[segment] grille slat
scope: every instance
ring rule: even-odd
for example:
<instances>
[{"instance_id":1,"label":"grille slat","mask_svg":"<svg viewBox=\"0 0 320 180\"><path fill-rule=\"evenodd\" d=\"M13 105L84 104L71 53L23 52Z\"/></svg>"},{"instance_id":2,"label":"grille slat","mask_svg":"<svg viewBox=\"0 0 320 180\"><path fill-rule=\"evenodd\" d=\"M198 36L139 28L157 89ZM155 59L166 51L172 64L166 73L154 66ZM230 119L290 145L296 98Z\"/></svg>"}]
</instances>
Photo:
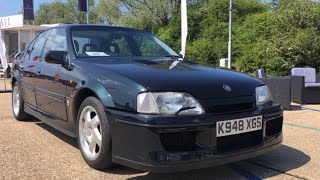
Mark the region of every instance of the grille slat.
<instances>
[{"instance_id":1,"label":"grille slat","mask_svg":"<svg viewBox=\"0 0 320 180\"><path fill-rule=\"evenodd\" d=\"M189 131L191 132L182 132L166 133L162 133L160 136L161 141L164 148L168 151L177 151L181 150L184 151L194 149L196 148L196 136L198 132L194 131Z\"/></svg>"},{"instance_id":2,"label":"grille slat","mask_svg":"<svg viewBox=\"0 0 320 180\"><path fill-rule=\"evenodd\" d=\"M256 131L240 134L233 135L229 136L221 137L217 138L217 152L220 153L226 153L234 151L238 151L244 149L256 146L261 144L263 139L263 135L262 130L257 130L259 131Z\"/></svg>"},{"instance_id":3,"label":"grille slat","mask_svg":"<svg viewBox=\"0 0 320 180\"><path fill-rule=\"evenodd\" d=\"M212 113L220 114L225 113L236 113L250 111L254 110L256 107L255 96L239 96L241 97L224 98L210 99L204 100L200 100L201 105L203 106L207 113Z\"/></svg>"},{"instance_id":4,"label":"grille slat","mask_svg":"<svg viewBox=\"0 0 320 180\"><path fill-rule=\"evenodd\" d=\"M238 112L249 111L254 110L255 106L254 103L250 102L250 103L231 104L225 105L220 105L210 106L206 108L207 110L207 112L216 113L234 113Z\"/></svg>"}]
</instances>

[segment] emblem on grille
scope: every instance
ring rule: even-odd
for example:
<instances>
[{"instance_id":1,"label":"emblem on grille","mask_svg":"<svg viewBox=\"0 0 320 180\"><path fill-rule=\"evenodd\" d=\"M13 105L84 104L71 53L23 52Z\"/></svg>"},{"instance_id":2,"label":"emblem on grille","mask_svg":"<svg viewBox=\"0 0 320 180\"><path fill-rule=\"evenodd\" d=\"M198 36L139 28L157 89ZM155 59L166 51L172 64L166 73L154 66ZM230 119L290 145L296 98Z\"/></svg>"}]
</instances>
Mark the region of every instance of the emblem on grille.
<instances>
[{"instance_id":1,"label":"emblem on grille","mask_svg":"<svg viewBox=\"0 0 320 180\"><path fill-rule=\"evenodd\" d=\"M223 87L224 90L228 92L232 91L232 88L228 85L224 84Z\"/></svg>"}]
</instances>

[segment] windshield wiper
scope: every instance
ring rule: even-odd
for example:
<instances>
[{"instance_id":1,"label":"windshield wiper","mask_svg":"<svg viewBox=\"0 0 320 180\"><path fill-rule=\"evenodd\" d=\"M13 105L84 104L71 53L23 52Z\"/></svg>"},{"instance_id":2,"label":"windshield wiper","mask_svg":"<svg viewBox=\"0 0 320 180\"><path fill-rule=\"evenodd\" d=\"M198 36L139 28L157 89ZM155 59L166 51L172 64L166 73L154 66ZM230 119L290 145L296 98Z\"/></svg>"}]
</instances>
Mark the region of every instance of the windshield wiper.
<instances>
[{"instance_id":1,"label":"windshield wiper","mask_svg":"<svg viewBox=\"0 0 320 180\"><path fill-rule=\"evenodd\" d=\"M176 55L166 55L165 57L178 58L180 58L180 56Z\"/></svg>"},{"instance_id":2,"label":"windshield wiper","mask_svg":"<svg viewBox=\"0 0 320 180\"><path fill-rule=\"evenodd\" d=\"M185 59L182 57L184 56L180 54L178 55L166 55L165 57L177 58L177 59L181 60Z\"/></svg>"},{"instance_id":3,"label":"windshield wiper","mask_svg":"<svg viewBox=\"0 0 320 180\"><path fill-rule=\"evenodd\" d=\"M195 107L182 107L182 108L178 110L175 114L176 115L177 115L181 112L187 110L197 108Z\"/></svg>"}]
</instances>

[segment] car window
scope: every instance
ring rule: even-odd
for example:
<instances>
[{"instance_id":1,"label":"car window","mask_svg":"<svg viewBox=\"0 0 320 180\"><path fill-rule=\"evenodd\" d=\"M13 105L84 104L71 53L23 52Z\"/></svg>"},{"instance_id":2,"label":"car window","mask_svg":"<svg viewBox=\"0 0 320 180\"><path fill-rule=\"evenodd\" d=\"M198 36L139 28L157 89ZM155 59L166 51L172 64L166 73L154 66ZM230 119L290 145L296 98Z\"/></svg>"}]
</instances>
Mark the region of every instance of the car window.
<instances>
[{"instance_id":1,"label":"car window","mask_svg":"<svg viewBox=\"0 0 320 180\"><path fill-rule=\"evenodd\" d=\"M77 57L90 57L105 56L103 57L112 56L118 57L125 56L171 56L169 55L177 56L177 54L169 47L162 42L157 38L151 34L136 30L130 30L123 28L96 27L88 28L84 27L71 28L72 40Z\"/></svg>"},{"instance_id":2,"label":"car window","mask_svg":"<svg viewBox=\"0 0 320 180\"><path fill-rule=\"evenodd\" d=\"M138 46L142 56L165 56L169 55L168 52L167 52L151 37L145 36L138 34L136 35L134 35L133 38Z\"/></svg>"},{"instance_id":3,"label":"car window","mask_svg":"<svg viewBox=\"0 0 320 180\"><path fill-rule=\"evenodd\" d=\"M129 46L127 38L124 36L120 36L119 38L115 39L112 40L113 43L108 47L111 51L115 51L117 49L114 47L117 47L120 53L126 56L131 56L132 54L131 50Z\"/></svg>"},{"instance_id":4,"label":"car window","mask_svg":"<svg viewBox=\"0 0 320 180\"><path fill-rule=\"evenodd\" d=\"M77 55L82 56L102 55L103 56L131 56L132 54L126 36L116 32L110 33L108 33L106 37L102 34L99 35L99 32L95 33L91 32L93 33L74 32L73 35L74 48L76 52Z\"/></svg>"},{"instance_id":5,"label":"car window","mask_svg":"<svg viewBox=\"0 0 320 180\"><path fill-rule=\"evenodd\" d=\"M32 42L25 51L21 59L24 60L35 61L39 61L41 57L41 53L47 37L49 32L50 31L45 31L41 33L40 33Z\"/></svg>"},{"instance_id":6,"label":"car window","mask_svg":"<svg viewBox=\"0 0 320 180\"><path fill-rule=\"evenodd\" d=\"M58 29L54 29L51 31L45 46L44 51L44 55L49 51L68 51L67 49L67 45L66 30L61 28L56 28Z\"/></svg>"},{"instance_id":7,"label":"car window","mask_svg":"<svg viewBox=\"0 0 320 180\"><path fill-rule=\"evenodd\" d=\"M32 51L31 52L33 45L34 47L34 44L36 41L38 37L35 37L35 38L27 47L23 52L23 54L22 54L20 59L18 60L24 61L25 60L29 60L30 55Z\"/></svg>"}]
</instances>

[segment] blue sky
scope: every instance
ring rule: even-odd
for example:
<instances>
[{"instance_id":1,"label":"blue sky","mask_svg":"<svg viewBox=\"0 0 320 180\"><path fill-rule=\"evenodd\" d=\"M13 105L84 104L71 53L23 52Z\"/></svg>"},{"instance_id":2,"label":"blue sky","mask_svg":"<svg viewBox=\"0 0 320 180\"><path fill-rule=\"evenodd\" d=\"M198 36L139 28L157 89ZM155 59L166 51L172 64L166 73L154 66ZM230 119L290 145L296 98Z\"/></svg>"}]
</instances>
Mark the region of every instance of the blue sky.
<instances>
[{"instance_id":1,"label":"blue sky","mask_svg":"<svg viewBox=\"0 0 320 180\"><path fill-rule=\"evenodd\" d=\"M20 14L18 13L22 11L23 4L23 0L0 0L0 17L13 15ZM38 8L41 3L47 3L55 1L56 0L34 0L34 5L35 11Z\"/></svg>"}]
</instances>

